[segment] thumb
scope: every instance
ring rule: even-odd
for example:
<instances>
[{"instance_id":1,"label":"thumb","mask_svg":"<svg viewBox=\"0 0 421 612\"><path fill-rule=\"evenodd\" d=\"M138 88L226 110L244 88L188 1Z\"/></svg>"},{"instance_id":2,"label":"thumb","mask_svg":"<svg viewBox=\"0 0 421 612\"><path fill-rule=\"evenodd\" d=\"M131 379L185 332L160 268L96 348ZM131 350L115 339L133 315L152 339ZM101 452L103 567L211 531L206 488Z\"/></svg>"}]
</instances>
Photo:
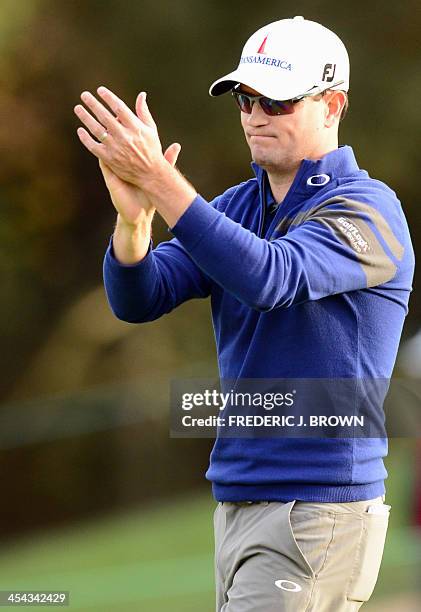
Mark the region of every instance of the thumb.
<instances>
[{"instance_id":1,"label":"thumb","mask_svg":"<svg viewBox=\"0 0 421 612\"><path fill-rule=\"evenodd\" d=\"M114 189L122 183L123 181L114 173L110 167L106 165L103 161L99 160L99 165L106 185L109 190Z\"/></svg>"},{"instance_id":2,"label":"thumb","mask_svg":"<svg viewBox=\"0 0 421 612\"><path fill-rule=\"evenodd\" d=\"M181 150L181 145L178 143L172 143L166 150L164 154L165 159L173 166L176 164L179 154Z\"/></svg>"},{"instance_id":3,"label":"thumb","mask_svg":"<svg viewBox=\"0 0 421 612\"><path fill-rule=\"evenodd\" d=\"M136 110L136 113L138 117L142 122L151 127L156 127L155 122L150 112L146 102L146 92L140 92L137 97L135 106Z\"/></svg>"}]
</instances>

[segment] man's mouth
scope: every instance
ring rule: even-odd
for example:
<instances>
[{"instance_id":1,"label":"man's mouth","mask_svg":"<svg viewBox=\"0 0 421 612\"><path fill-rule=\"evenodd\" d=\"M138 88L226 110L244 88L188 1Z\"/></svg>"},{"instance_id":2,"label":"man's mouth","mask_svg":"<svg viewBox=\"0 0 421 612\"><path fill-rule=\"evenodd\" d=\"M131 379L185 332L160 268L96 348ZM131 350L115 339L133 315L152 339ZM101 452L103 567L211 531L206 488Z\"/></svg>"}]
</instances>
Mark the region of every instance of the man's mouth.
<instances>
[{"instance_id":1,"label":"man's mouth","mask_svg":"<svg viewBox=\"0 0 421 612\"><path fill-rule=\"evenodd\" d=\"M248 134L249 138L274 138L274 136L262 134Z\"/></svg>"}]
</instances>

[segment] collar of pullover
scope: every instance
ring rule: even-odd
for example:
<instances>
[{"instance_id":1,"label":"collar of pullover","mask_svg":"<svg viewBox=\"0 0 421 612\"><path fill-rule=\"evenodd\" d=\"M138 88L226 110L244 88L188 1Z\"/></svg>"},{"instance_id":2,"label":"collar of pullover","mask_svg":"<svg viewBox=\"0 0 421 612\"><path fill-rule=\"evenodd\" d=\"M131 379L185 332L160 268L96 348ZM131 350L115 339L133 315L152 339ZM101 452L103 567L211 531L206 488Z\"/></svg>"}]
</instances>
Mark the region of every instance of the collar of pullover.
<instances>
[{"instance_id":1,"label":"collar of pullover","mask_svg":"<svg viewBox=\"0 0 421 612\"><path fill-rule=\"evenodd\" d=\"M349 145L343 145L338 148L328 153L318 160L303 159L300 165L292 184L283 201L284 202L293 196L294 202L298 199L309 197L335 179L352 175L358 172L359 168L352 149ZM261 191L266 171L254 162L252 162L252 167L258 180Z\"/></svg>"}]
</instances>

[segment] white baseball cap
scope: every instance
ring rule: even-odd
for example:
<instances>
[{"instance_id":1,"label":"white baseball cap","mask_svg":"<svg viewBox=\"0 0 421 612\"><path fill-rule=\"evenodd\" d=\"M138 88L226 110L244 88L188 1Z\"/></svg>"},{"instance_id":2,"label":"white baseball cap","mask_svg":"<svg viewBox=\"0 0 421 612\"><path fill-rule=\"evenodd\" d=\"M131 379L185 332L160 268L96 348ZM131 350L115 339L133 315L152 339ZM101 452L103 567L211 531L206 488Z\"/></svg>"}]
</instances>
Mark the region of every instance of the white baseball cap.
<instances>
[{"instance_id":1,"label":"white baseball cap","mask_svg":"<svg viewBox=\"0 0 421 612\"><path fill-rule=\"evenodd\" d=\"M250 37L244 46L237 69L214 82L209 89L210 95L217 96L227 92L240 83L250 87L267 97L278 100L289 100L310 93L316 93L329 89L349 91L349 59L347 51L343 43L337 35L319 23L305 19L301 15L290 19L284 19L269 24L261 28Z\"/></svg>"}]
</instances>

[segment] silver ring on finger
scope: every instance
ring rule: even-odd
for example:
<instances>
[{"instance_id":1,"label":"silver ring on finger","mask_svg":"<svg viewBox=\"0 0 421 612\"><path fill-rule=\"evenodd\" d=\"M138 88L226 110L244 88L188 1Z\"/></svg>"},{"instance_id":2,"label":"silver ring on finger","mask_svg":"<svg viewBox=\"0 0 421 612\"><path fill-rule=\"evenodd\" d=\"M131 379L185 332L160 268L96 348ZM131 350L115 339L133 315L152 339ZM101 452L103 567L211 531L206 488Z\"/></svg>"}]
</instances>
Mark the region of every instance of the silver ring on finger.
<instances>
[{"instance_id":1,"label":"silver ring on finger","mask_svg":"<svg viewBox=\"0 0 421 612\"><path fill-rule=\"evenodd\" d=\"M99 141L103 143L105 141L109 134L108 131L105 130L99 137Z\"/></svg>"}]
</instances>

